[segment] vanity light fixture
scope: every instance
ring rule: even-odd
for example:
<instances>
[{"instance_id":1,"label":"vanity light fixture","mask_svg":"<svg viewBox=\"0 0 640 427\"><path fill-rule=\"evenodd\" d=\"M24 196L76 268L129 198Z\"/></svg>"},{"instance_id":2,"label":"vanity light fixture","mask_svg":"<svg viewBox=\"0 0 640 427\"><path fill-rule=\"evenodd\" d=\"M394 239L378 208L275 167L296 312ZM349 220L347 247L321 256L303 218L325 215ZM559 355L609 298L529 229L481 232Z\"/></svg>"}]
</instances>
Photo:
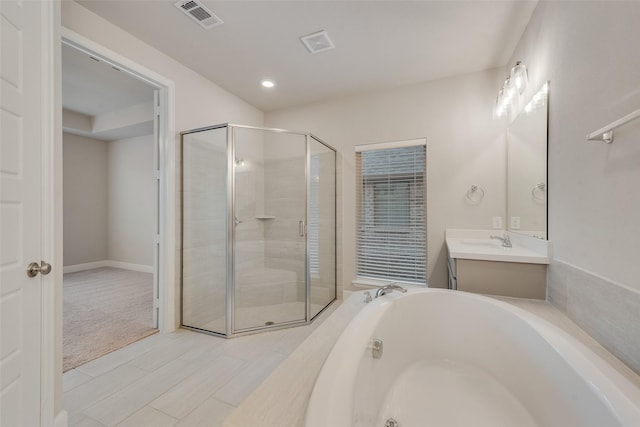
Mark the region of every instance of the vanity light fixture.
<instances>
[{"instance_id":1,"label":"vanity light fixture","mask_svg":"<svg viewBox=\"0 0 640 427\"><path fill-rule=\"evenodd\" d=\"M500 118L516 109L518 103L528 84L528 79L526 66L521 61L517 61L515 65L511 70L509 75L506 79L496 98L496 103L494 109L494 118Z\"/></svg>"},{"instance_id":2,"label":"vanity light fixture","mask_svg":"<svg viewBox=\"0 0 640 427\"><path fill-rule=\"evenodd\" d=\"M548 91L548 81L542 87L524 107L524 113L529 114L542 107L546 106Z\"/></svg>"},{"instance_id":3,"label":"vanity light fixture","mask_svg":"<svg viewBox=\"0 0 640 427\"><path fill-rule=\"evenodd\" d=\"M275 82L274 82L271 80L266 79L261 81L261 85L266 88L271 88L275 87Z\"/></svg>"},{"instance_id":4,"label":"vanity light fixture","mask_svg":"<svg viewBox=\"0 0 640 427\"><path fill-rule=\"evenodd\" d=\"M517 61L515 66L511 70L510 75L510 79L513 83L513 85L520 95L522 95L528 84L527 70L525 66L521 61Z\"/></svg>"}]
</instances>

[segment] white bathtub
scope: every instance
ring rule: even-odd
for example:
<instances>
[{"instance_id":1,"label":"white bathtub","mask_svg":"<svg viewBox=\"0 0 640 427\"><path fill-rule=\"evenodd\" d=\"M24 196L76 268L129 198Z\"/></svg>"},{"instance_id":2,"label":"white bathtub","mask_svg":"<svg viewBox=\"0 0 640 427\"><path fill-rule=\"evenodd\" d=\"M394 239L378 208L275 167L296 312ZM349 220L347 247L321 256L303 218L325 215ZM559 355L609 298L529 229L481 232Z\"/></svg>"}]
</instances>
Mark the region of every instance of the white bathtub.
<instances>
[{"instance_id":1,"label":"white bathtub","mask_svg":"<svg viewBox=\"0 0 640 427\"><path fill-rule=\"evenodd\" d=\"M583 427L640 426L640 390L609 365L571 336L543 320L512 305L493 299L462 292L421 288L402 294L395 292L378 298L364 308L342 333L320 372L312 393L306 415L306 427L382 427L392 417L399 427L446 426L504 426L515 427L540 426ZM373 339L382 339L384 347L382 357L374 360L370 346Z\"/></svg>"}]
</instances>

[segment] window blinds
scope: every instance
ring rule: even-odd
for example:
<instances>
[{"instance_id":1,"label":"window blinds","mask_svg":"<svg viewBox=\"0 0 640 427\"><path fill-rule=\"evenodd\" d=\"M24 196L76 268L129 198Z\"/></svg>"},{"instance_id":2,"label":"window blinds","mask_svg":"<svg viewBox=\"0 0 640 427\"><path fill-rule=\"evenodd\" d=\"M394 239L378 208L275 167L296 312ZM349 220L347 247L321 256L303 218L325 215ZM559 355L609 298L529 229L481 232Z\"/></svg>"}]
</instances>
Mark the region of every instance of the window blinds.
<instances>
[{"instance_id":1,"label":"window blinds","mask_svg":"<svg viewBox=\"0 0 640 427\"><path fill-rule=\"evenodd\" d=\"M319 260L319 230L320 208L320 187L319 183L320 167L320 157L312 155L310 161L310 191L308 229L309 251L309 268L311 274L319 274L320 269Z\"/></svg>"},{"instance_id":2,"label":"window blinds","mask_svg":"<svg viewBox=\"0 0 640 427\"><path fill-rule=\"evenodd\" d=\"M365 149L356 153L356 162L358 183L357 194L357 274L359 278L407 282L411 283L426 284L426 147L424 143L419 145L376 149L369 146Z\"/></svg>"}]
</instances>

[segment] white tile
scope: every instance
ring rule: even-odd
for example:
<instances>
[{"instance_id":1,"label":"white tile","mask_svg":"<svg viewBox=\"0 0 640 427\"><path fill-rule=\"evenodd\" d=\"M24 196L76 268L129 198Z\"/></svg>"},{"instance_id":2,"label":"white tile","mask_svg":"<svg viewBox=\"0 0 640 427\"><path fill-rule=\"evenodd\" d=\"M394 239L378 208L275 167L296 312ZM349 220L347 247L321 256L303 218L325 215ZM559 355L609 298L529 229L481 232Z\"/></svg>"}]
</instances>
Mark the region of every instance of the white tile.
<instances>
[{"instance_id":1,"label":"white tile","mask_svg":"<svg viewBox=\"0 0 640 427\"><path fill-rule=\"evenodd\" d=\"M64 393L63 398L64 409L70 414L81 411L85 409L99 401L124 388L131 383L143 377L146 372L136 367L127 365L123 365L105 374L90 380Z\"/></svg>"},{"instance_id":2,"label":"white tile","mask_svg":"<svg viewBox=\"0 0 640 427\"><path fill-rule=\"evenodd\" d=\"M311 336L286 359L279 367L274 370L272 375L252 392L224 422L224 426L243 427L250 427L257 426L264 427L297 426L302 425L309 395L310 395L317 375L336 340L345 327L364 305L360 300L353 299L340 304L335 304L335 311L332 316L327 319L324 312L318 320L326 320L317 326L317 333Z\"/></svg>"},{"instance_id":3,"label":"white tile","mask_svg":"<svg viewBox=\"0 0 640 427\"><path fill-rule=\"evenodd\" d=\"M220 427L223 421L231 412L234 408L234 406L229 405L214 398L210 398L206 400L199 406L176 424L176 427Z\"/></svg>"},{"instance_id":4,"label":"white tile","mask_svg":"<svg viewBox=\"0 0 640 427\"><path fill-rule=\"evenodd\" d=\"M148 374L139 380L131 384L116 394L112 395L83 411L89 416L107 425L112 426L125 419L164 393L182 380L196 371L198 367L190 365L182 361L175 360Z\"/></svg>"},{"instance_id":5,"label":"white tile","mask_svg":"<svg viewBox=\"0 0 640 427\"><path fill-rule=\"evenodd\" d=\"M148 351L132 360L131 364L148 371L153 371L176 359L191 349L194 344L193 340L196 339L190 334L184 334L180 333L170 337L163 342L154 347L151 351Z\"/></svg>"},{"instance_id":6,"label":"white tile","mask_svg":"<svg viewBox=\"0 0 640 427\"><path fill-rule=\"evenodd\" d=\"M141 409L117 425L119 427L173 427L177 422L177 420L161 412L147 406L146 406Z\"/></svg>"},{"instance_id":7,"label":"white tile","mask_svg":"<svg viewBox=\"0 0 640 427\"><path fill-rule=\"evenodd\" d=\"M221 356L213 361L209 366L199 370L169 390L157 399L150 403L150 406L179 419L185 416L235 376L239 374L242 368L246 365L245 361L235 358Z\"/></svg>"},{"instance_id":8,"label":"white tile","mask_svg":"<svg viewBox=\"0 0 640 427\"><path fill-rule=\"evenodd\" d=\"M75 369L73 369L63 374L63 392L66 392L94 378L89 375L83 373Z\"/></svg>"},{"instance_id":9,"label":"white tile","mask_svg":"<svg viewBox=\"0 0 640 427\"><path fill-rule=\"evenodd\" d=\"M187 362L199 365L205 365L214 361L215 361L222 351L222 348L227 340L228 339L204 334L197 334L208 339L206 341L195 344L192 348L180 356L178 359Z\"/></svg>"},{"instance_id":10,"label":"white tile","mask_svg":"<svg viewBox=\"0 0 640 427\"><path fill-rule=\"evenodd\" d=\"M72 387L65 394L65 409L69 410L70 427L83 423L89 426L112 426L124 421L129 425L143 425L149 418L151 425L159 425L172 419L180 419L179 426L219 426L230 412L262 383L289 353L321 323L316 321L310 326L268 332L230 339L226 339L186 330L180 330L171 334L154 336L85 365L84 369L70 375L67 387ZM86 380L86 382L74 386L74 382ZM87 379L93 373L103 374ZM157 417L162 421L152 422Z\"/></svg>"},{"instance_id":11,"label":"white tile","mask_svg":"<svg viewBox=\"0 0 640 427\"><path fill-rule=\"evenodd\" d=\"M167 340L167 335L163 334L155 334L132 344L87 363L75 369L81 372L94 377L101 375L117 367L127 363L136 357L149 351L159 343Z\"/></svg>"},{"instance_id":12,"label":"white tile","mask_svg":"<svg viewBox=\"0 0 640 427\"><path fill-rule=\"evenodd\" d=\"M567 272L567 313L575 322L598 341L604 347L619 358L636 372L640 372L640 313L638 309L640 305L640 293L636 291L621 286L576 268L568 267Z\"/></svg>"},{"instance_id":13,"label":"white tile","mask_svg":"<svg viewBox=\"0 0 640 427\"><path fill-rule=\"evenodd\" d=\"M277 331L265 332L256 334L237 337L228 340L221 348L221 353L233 357L242 359L248 361L253 361L261 358L266 354L275 350L278 341L286 332L286 330L279 330Z\"/></svg>"},{"instance_id":14,"label":"white tile","mask_svg":"<svg viewBox=\"0 0 640 427\"><path fill-rule=\"evenodd\" d=\"M292 328L287 330L287 334L283 335L283 337L276 342L275 351L284 355L288 355L300 345L308 336L313 330L308 326L303 326L298 328Z\"/></svg>"},{"instance_id":15,"label":"white tile","mask_svg":"<svg viewBox=\"0 0 640 427\"><path fill-rule=\"evenodd\" d=\"M236 406L240 404L245 398L261 384L264 380L286 357L280 353L272 352L253 362L241 373L235 377L228 383L217 391L213 396L224 402Z\"/></svg>"},{"instance_id":16,"label":"white tile","mask_svg":"<svg viewBox=\"0 0 640 427\"><path fill-rule=\"evenodd\" d=\"M103 424L83 414L78 414L75 416L70 416L68 419L68 427L105 427Z\"/></svg>"},{"instance_id":17,"label":"white tile","mask_svg":"<svg viewBox=\"0 0 640 427\"><path fill-rule=\"evenodd\" d=\"M80 412L76 412L75 414L69 414L67 419L69 427L107 427L100 422L88 417L84 414Z\"/></svg>"},{"instance_id":18,"label":"white tile","mask_svg":"<svg viewBox=\"0 0 640 427\"><path fill-rule=\"evenodd\" d=\"M547 274L547 300L562 311L567 312L567 271L570 267L563 263L553 260L548 267Z\"/></svg>"}]
</instances>

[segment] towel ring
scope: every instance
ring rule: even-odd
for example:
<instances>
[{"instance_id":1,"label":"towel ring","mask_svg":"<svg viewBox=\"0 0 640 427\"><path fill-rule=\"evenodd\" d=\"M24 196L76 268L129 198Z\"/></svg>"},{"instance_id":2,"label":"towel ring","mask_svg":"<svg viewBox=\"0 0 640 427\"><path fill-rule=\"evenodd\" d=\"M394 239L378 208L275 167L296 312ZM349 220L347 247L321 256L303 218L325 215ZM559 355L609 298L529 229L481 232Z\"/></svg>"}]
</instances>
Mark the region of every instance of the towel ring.
<instances>
[{"instance_id":1,"label":"towel ring","mask_svg":"<svg viewBox=\"0 0 640 427\"><path fill-rule=\"evenodd\" d=\"M546 189L546 184L543 182L538 182L532 189L531 193L534 200L544 202L545 200L544 193ZM542 196L540 197L541 192Z\"/></svg>"},{"instance_id":2,"label":"towel ring","mask_svg":"<svg viewBox=\"0 0 640 427\"><path fill-rule=\"evenodd\" d=\"M484 198L485 192L483 188L479 186L474 184L469 189L466 194L466 198L470 201L474 203L478 203Z\"/></svg>"}]
</instances>

